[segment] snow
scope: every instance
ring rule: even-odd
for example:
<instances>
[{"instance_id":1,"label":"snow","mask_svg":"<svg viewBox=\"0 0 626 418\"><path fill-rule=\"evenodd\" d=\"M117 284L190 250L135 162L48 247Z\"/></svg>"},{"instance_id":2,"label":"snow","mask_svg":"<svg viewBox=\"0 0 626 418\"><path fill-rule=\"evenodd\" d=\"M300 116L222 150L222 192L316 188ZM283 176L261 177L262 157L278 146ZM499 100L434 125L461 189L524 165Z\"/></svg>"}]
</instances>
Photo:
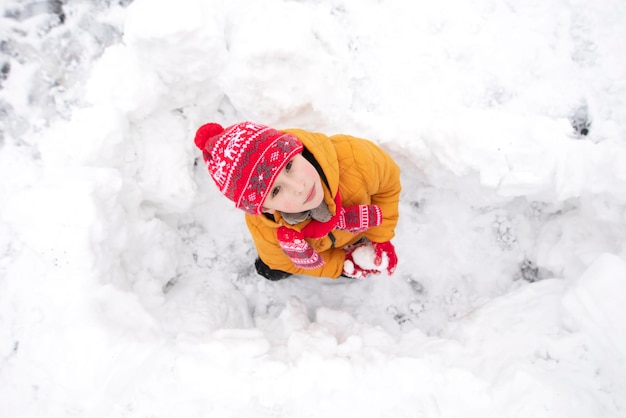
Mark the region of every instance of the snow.
<instances>
[{"instance_id":1,"label":"snow","mask_svg":"<svg viewBox=\"0 0 626 418\"><path fill-rule=\"evenodd\" d=\"M364 244L355 248L352 253L352 257L355 263L363 269L367 270L371 270L379 272L386 272L388 267L389 259L386 253L381 254L381 260L379 265L376 265L375 260L376 255L373 245L369 244Z\"/></svg>"},{"instance_id":2,"label":"snow","mask_svg":"<svg viewBox=\"0 0 626 418\"><path fill-rule=\"evenodd\" d=\"M3 0L0 36L0 417L459 417L626 417L626 304L626 79L626 60L621 52L626 34L626 9L620 0L519 2L496 0L413 2L406 0L261 0L167 0L39 2ZM377 142L397 160L402 170L401 219L393 241L400 259L396 272L362 280L298 278L268 282L253 271L255 251L240 213L215 189L193 146L194 129L211 120L226 125L248 118L279 128L293 127L360 136Z\"/></svg>"}]
</instances>

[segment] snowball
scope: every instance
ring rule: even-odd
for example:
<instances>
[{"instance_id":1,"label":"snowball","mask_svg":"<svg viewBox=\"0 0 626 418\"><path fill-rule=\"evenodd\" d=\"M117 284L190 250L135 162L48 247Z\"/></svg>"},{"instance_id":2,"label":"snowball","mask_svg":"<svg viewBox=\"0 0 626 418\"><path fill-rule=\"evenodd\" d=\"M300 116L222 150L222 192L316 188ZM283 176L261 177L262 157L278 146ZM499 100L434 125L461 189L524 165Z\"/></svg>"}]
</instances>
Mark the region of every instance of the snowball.
<instances>
[{"instance_id":1,"label":"snowball","mask_svg":"<svg viewBox=\"0 0 626 418\"><path fill-rule=\"evenodd\" d=\"M359 266L363 269L379 271L381 272L387 269L389 260L387 255L383 253L382 258L381 264L377 266L374 262L375 258L375 250L372 244L365 244L355 249L352 254L353 261Z\"/></svg>"},{"instance_id":2,"label":"snowball","mask_svg":"<svg viewBox=\"0 0 626 418\"><path fill-rule=\"evenodd\" d=\"M353 275L355 271L355 267L353 262L349 260L345 260L344 263L344 272L350 275Z\"/></svg>"}]
</instances>

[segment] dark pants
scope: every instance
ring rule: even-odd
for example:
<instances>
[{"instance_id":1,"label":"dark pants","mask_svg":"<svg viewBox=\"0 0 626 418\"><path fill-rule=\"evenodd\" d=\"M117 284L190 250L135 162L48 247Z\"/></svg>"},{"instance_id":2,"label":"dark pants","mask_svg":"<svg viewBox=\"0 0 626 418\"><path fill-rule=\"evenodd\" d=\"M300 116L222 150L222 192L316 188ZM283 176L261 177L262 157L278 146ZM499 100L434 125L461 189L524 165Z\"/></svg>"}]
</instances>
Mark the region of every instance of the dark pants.
<instances>
[{"instance_id":1,"label":"dark pants","mask_svg":"<svg viewBox=\"0 0 626 418\"><path fill-rule=\"evenodd\" d=\"M255 259L255 266L257 273L267 279L272 281L276 281L287 278L292 274L281 270L276 270L272 269L259 258Z\"/></svg>"}]
</instances>

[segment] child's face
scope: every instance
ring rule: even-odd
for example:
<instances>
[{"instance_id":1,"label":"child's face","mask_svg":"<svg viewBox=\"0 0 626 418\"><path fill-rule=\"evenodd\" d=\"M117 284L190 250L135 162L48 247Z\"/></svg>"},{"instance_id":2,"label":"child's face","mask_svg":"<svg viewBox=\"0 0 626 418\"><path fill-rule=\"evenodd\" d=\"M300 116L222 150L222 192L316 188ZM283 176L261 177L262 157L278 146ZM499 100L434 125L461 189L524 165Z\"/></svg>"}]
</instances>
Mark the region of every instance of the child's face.
<instances>
[{"instance_id":1,"label":"child's face","mask_svg":"<svg viewBox=\"0 0 626 418\"><path fill-rule=\"evenodd\" d=\"M272 214L277 211L288 213L297 213L313 209L320 205L323 200L324 195L320 177L314 166L300 154L298 154L290 160L277 176L263 204L263 212Z\"/></svg>"}]
</instances>

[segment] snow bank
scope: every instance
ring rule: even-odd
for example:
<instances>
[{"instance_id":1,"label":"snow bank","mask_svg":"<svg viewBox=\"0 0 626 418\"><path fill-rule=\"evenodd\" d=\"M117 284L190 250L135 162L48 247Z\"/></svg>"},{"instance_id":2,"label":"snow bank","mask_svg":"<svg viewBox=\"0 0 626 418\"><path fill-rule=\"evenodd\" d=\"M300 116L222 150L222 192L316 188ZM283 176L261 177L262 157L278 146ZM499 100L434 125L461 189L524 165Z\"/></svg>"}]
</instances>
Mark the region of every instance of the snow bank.
<instances>
[{"instance_id":1,"label":"snow bank","mask_svg":"<svg viewBox=\"0 0 626 418\"><path fill-rule=\"evenodd\" d=\"M0 152L0 416L220 416L446 416L619 417L624 415L626 336L621 325L626 270L625 105L622 98L626 69L617 52L625 36L623 7L616 1L511 5L487 0L416 5L401 1L370 2L198 1L135 0L131 5L68 3L65 24L50 25L55 16L4 15L10 46L23 52L3 55L12 67L0 90L3 131ZM400 260L396 273L365 280L319 280L303 277L272 283L257 276L251 264L256 255L241 216L214 188L191 142L196 127L210 119L226 124L249 118L276 126L348 133L372 139L389 151L402 167L401 219L394 241ZM54 60L37 61L39 51L62 50ZM47 95L41 92L53 79L62 87ZM5 1L5 10L23 7Z\"/></svg>"}]
</instances>

